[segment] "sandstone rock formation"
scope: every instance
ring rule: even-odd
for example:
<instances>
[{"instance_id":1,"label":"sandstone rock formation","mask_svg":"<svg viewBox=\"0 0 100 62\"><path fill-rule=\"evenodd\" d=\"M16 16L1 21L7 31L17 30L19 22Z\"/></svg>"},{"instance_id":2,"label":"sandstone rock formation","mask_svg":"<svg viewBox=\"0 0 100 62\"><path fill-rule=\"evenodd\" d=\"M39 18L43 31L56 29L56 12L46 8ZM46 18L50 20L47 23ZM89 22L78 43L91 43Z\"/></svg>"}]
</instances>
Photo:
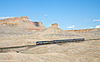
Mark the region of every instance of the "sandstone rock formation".
<instances>
[{"instance_id":1,"label":"sandstone rock formation","mask_svg":"<svg viewBox=\"0 0 100 62\"><path fill-rule=\"evenodd\" d=\"M45 39L62 39L67 38L65 39L70 38L77 38L78 36L78 38L82 36L79 35L74 33L68 32L65 31L59 28L57 23L52 24L51 26L44 30L39 32L38 34L39 38L47 40Z\"/></svg>"},{"instance_id":2,"label":"sandstone rock formation","mask_svg":"<svg viewBox=\"0 0 100 62\"><path fill-rule=\"evenodd\" d=\"M86 39L90 39L95 38L93 39L100 38L100 34L99 31L100 33L100 28L96 28L94 29L87 29L75 30L66 30L66 32L70 32L75 33L80 35Z\"/></svg>"},{"instance_id":3,"label":"sandstone rock formation","mask_svg":"<svg viewBox=\"0 0 100 62\"><path fill-rule=\"evenodd\" d=\"M13 17L5 19L0 20L0 37L5 36L10 37L8 36L17 35L27 35L34 34L33 30L34 31L39 31L43 29L45 29L45 28L42 24L41 22L33 22L29 20L27 16L23 16L25 17Z\"/></svg>"},{"instance_id":4,"label":"sandstone rock formation","mask_svg":"<svg viewBox=\"0 0 100 62\"><path fill-rule=\"evenodd\" d=\"M0 52L0 62L100 62L100 29L94 29L76 30L68 30L70 31L63 30L59 28L57 23L52 24L50 27L45 29L41 22L33 22L29 21L27 16L23 17L14 17L2 20L0 20L0 46L1 50L0 51L5 51L3 52L4 53ZM63 43L56 44L44 45L34 46L35 41L38 41L42 39L44 40L48 39L49 40L56 39L60 39L64 38L66 39L80 37L83 36L86 40L86 38L90 39L83 42ZM17 47L13 48L13 46L21 46L25 45L30 46L31 47L25 47L21 48ZM10 48L6 48L2 49L1 47L12 47ZM15 34L17 36L8 37ZM3 37L3 35L7 36L7 37ZM32 30L36 30L36 31L34 31ZM37 31L37 30L41 30L39 31ZM18 36L19 35L21 36Z\"/></svg>"},{"instance_id":5,"label":"sandstone rock formation","mask_svg":"<svg viewBox=\"0 0 100 62\"><path fill-rule=\"evenodd\" d=\"M97 29L87 29L75 30L67 30L65 31L77 32L82 32L86 33L92 31L100 30L99 28L95 28Z\"/></svg>"},{"instance_id":6,"label":"sandstone rock formation","mask_svg":"<svg viewBox=\"0 0 100 62\"><path fill-rule=\"evenodd\" d=\"M39 22L33 22L28 19L28 16L23 16L25 17L12 17L7 19L1 20L0 21L0 26L7 26L14 27L12 26L18 27L22 29L24 28L25 29L32 30L36 30L34 29L39 30L46 28L41 24L43 23Z\"/></svg>"}]
</instances>

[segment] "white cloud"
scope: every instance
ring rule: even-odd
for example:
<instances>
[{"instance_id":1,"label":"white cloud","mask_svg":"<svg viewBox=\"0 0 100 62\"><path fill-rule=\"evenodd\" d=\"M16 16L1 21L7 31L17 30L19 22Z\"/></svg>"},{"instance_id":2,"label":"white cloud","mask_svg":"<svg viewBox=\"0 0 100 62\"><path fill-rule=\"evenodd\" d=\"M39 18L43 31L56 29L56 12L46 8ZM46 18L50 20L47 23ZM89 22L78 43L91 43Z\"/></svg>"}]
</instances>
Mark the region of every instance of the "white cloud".
<instances>
[{"instance_id":1,"label":"white cloud","mask_svg":"<svg viewBox=\"0 0 100 62\"><path fill-rule=\"evenodd\" d=\"M32 19L28 19L31 21L32 21Z\"/></svg>"},{"instance_id":2,"label":"white cloud","mask_svg":"<svg viewBox=\"0 0 100 62\"><path fill-rule=\"evenodd\" d=\"M95 22L100 22L100 19L96 20L92 20Z\"/></svg>"},{"instance_id":3,"label":"white cloud","mask_svg":"<svg viewBox=\"0 0 100 62\"><path fill-rule=\"evenodd\" d=\"M0 17L1 18L11 18L9 17Z\"/></svg>"},{"instance_id":4,"label":"white cloud","mask_svg":"<svg viewBox=\"0 0 100 62\"><path fill-rule=\"evenodd\" d=\"M0 17L0 19L2 19L11 18L8 16L6 17Z\"/></svg>"},{"instance_id":5,"label":"white cloud","mask_svg":"<svg viewBox=\"0 0 100 62\"><path fill-rule=\"evenodd\" d=\"M47 17L48 15L49 14L45 14L43 15Z\"/></svg>"},{"instance_id":6,"label":"white cloud","mask_svg":"<svg viewBox=\"0 0 100 62\"><path fill-rule=\"evenodd\" d=\"M89 27L92 28L96 28L94 27Z\"/></svg>"},{"instance_id":7,"label":"white cloud","mask_svg":"<svg viewBox=\"0 0 100 62\"><path fill-rule=\"evenodd\" d=\"M100 28L100 25L97 25L96 28Z\"/></svg>"},{"instance_id":8,"label":"white cloud","mask_svg":"<svg viewBox=\"0 0 100 62\"><path fill-rule=\"evenodd\" d=\"M71 25L73 26L66 27L69 28L75 28L75 25Z\"/></svg>"}]
</instances>

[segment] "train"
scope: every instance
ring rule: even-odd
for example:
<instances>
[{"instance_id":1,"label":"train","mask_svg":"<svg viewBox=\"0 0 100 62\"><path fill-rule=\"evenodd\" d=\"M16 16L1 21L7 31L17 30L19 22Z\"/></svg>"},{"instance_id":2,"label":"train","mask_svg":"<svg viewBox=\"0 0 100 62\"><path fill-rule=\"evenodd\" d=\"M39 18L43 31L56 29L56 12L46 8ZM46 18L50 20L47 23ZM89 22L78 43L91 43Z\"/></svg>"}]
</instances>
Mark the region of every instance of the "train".
<instances>
[{"instance_id":1,"label":"train","mask_svg":"<svg viewBox=\"0 0 100 62\"><path fill-rule=\"evenodd\" d=\"M49 44L54 44L54 42L52 41L38 41L37 40L36 45L40 45Z\"/></svg>"},{"instance_id":2,"label":"train","mask_svg":"<svg viewBox=\"0 0 100 62\"><path fill-rule=\"evenodd\" d=\"M78 38L76 39L64 39L58 40L46 41L38 41L37 40L36 45L40 45L51 44L61 43L70 42L76 42L85 41L85 39L83 38Z\"/></svg>"}]
</instances>

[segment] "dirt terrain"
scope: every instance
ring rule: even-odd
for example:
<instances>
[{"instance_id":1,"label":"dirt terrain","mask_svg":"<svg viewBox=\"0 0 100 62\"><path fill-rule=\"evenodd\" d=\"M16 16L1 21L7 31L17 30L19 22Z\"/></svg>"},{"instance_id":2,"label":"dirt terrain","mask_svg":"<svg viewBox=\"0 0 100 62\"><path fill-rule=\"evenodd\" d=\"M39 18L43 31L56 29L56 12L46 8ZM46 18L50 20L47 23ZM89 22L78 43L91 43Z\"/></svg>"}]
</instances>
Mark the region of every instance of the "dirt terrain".
<instances>
[{"instance_id":1,"label":"dirt terrain","mask_svg":"<svg viewBox=\"0 0 100 62\"><path fill-rule=\"evenodd\" d=\"M9 25L0 25L0 62L100 62L100 29L94 29L78 30L63 30L58 27L58 24L55 23L50 26L50 27L42 29L39 29L41 27L36 27L40 30L35 29L37 30L36 31L32 30L27 30L21 27L19 31L18 32L19 27L16 27L18 29L14 29L15 27L3 28L3 27L7 27ZM53 40L58 39L56 40L63 39L72 39L74 38L85 38L85 41L79 42L72 42L53 44L34 46L35 45L36 45L36 41L49 40ZM30 26L26 27L29 28L29 27ZM8 20L10 19L5 19ZM7 30L8 29L10 30ZM4 30L6 31L3 31Z\"/></svg>"},{"instance_id":2,"label":"dirt terrain","mask_svg":"<svg viewBox=\"0 0 100 62\"><path fill-rule=\"evenodd\" d=\"M44 45L33 47L27 49L27 48L24 49L18 52L14 51L4 52L5 53L0 53L0 62L99 62L100 60L100 52L99 54L100 50L100 40L93 40L89 41L86 41L78 43L66 43L58 44Z\"/></svg>"}]
</instances>

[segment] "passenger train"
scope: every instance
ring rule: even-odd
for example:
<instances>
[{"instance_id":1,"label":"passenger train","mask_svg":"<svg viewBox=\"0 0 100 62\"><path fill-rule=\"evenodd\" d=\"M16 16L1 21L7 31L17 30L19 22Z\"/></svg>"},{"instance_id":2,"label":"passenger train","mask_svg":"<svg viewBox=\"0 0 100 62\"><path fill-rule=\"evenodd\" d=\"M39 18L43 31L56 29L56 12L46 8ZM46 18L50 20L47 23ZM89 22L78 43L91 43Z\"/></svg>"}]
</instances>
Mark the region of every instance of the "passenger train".
<instances>
[{"instance_id":1,"label":"passenger train","mask_svg":"<svg viewBox=\"0 0 100 62\"><path fill-rule=\"evenodd\" d=\"M69 42L75 42L84 41L86 39L82 38L78 38L76 39L66 39L58 40L46 41L38 41L37 40L36 45L39 45L50 44L62 43Z\"/></svg>"}]
</instances>

